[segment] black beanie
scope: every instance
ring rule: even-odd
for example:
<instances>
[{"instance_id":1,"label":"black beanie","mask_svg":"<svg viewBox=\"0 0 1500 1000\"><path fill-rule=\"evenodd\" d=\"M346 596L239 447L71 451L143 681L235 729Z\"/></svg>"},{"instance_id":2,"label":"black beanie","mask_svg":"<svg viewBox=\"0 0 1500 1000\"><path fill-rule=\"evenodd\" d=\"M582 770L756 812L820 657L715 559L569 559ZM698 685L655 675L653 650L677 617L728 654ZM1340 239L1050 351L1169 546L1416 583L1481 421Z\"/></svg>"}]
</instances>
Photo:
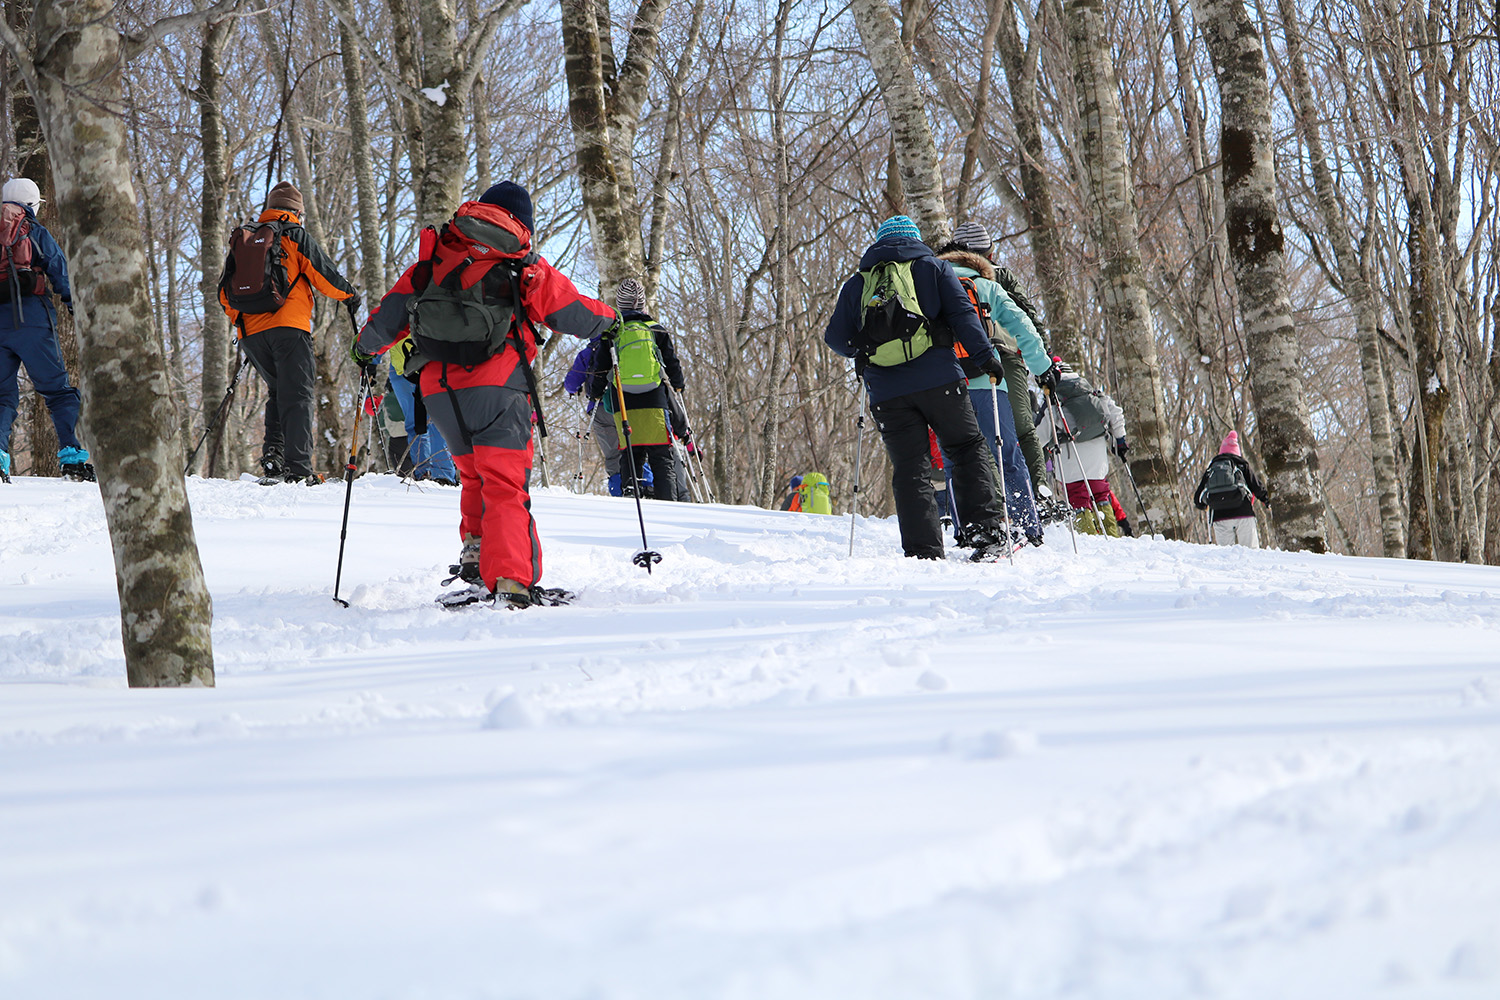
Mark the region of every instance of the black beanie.
<instances>
[{"instance_id":1,"label":"black beanie","mask_svg":"<svg viewBox=\"0 0 1500 1000\"><path fill-rule=\"evenodd\" d=\"M534 227L532 202L526 189L511 181L504 181L491 186L479 199L480 203L492 204L507 210L519 220L528 230L534 233Z\"/></svg>"}]
</instances>

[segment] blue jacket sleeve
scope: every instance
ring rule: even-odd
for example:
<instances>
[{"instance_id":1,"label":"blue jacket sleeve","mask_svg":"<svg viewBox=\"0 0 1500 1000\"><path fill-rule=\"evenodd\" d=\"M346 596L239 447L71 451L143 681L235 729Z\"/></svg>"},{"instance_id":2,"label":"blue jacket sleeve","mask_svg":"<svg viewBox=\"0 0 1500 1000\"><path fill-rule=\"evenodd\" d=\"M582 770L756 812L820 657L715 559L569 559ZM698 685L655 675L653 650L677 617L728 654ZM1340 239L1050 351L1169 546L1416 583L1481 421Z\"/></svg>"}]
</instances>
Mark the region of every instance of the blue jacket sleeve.
<instances>
[{"instance_id":1,"label":"blue jacket sleeve","mask_svg":"<svg viewBox=\"0 0 1500 1000\"><path fill-rule=\"evenodd\" d=\"M59 245L46 228L34 222L30 235L52 287L60 297L65 306L71 306L71 291L65 256Z\"/></svg>"},{"instance_id":2,"label":"blue jacket sleeve","mask_svg":"<svg viewBox=\"0 0 1500 1000\"><path fill-rule=\"evenodd\" d=\"M863 289L863 280L856 274L844 283L835 309L824 335L825 343L838 354L851 359L856 354L855 339L859 329L859 303Z\"/></svg>"}]
</instances>

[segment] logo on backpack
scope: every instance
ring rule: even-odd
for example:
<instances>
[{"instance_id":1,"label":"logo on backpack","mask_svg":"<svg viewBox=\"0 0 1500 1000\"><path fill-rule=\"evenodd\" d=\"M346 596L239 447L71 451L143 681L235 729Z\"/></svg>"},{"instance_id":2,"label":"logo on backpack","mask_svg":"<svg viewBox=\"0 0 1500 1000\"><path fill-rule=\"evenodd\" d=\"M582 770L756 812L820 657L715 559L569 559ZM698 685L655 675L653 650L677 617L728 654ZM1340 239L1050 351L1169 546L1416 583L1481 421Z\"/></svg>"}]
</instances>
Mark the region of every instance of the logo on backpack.
<instances>
[{"instance_id":1,"label":"logo on backpack","mask_svg":"<svg viewBox=\"0 0 1500 1000\"><path fill-rule=\"evenodd\" d=\"M883 367L895 366L912 360L934 346L951 346L951 337L946 343L934 336L921 312L909 261L883 261L860 273L864 281L861 304L858 360Z\"/></svg>"},{"instance_id":2,"label":"logo on backpack","mask_svg":"<svg viewBox=\"0 0 1500 1000\"><path fill-rule=\"evenodd\" d=\"M1252 493L1240 464L1227 457L1221 456L1214 459L1208 466L1200 496L1208 508L1218 511L1240 507L1251 501Z\"/></svg>"},{"instance_id":3,"label":"logo on backpack","mask_svg":"<svg viewBox=\"0 0 1500 1000\"><path fill-rule=\"evenodd\" d=\"M34 267L34 246L30 238L31 223L24 208L14 203L5 203L0 210L0 264L4 280L0 282L0 301L10 301L24 295L41 295L47 292L45 274Z\"/></svg>"},{"instance_id":4,"label":"logo on backpack","mask_svg":"<svg viewBox=\"0 0 1500 1000\"><path fill-rule=\"evenodd\" d=\"M615 337L618 374L622 389L627 392L645 392L661 384L663 371L655 340L655 333L646 322L639 320L629 320L621 325Z\"/></svg>"},{"instance_id":5,"label":"logo on backpack","mask_svg":"<svg viewBox=\"0 0 1500 1000\"><path fill-rule=\"evenodd\" d=\"M219 286L228 305L239 312L249 314L270 314L279 311L285 304L291 288L285 264L287 253L282 238L291 223L279 219L240 226L233 231Z\"/></svg>"},{"instance_id":6,"label":"logo on backpack","mask_svg":"<svg viewBox=\"0 0 1500 1000\"><path fill-rule=\"evenodd\" d=\"M411 337L422 358L472 368L502 351L515 328L531 338L530 325L525 323L520 298L520 272L535 260L529 230L510 213L500 207L480 202L465 202L440 232L428 227L421 240L425 251L412 276L416 291L407 303Z\"/></svg>"}]
</instances>

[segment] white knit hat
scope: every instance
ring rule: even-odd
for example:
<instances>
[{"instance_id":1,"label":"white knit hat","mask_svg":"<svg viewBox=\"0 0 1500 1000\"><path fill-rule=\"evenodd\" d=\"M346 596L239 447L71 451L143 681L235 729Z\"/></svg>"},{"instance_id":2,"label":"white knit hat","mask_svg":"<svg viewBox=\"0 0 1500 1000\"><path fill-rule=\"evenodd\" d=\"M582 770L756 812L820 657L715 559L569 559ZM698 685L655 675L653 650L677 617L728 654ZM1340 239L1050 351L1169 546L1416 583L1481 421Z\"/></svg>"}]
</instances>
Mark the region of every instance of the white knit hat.
<instances>
[{"instance_id":1,"label":"white knit hat","mask_svg":"<svg viewBox=\"0 0 1500 1000\"><path fill-rule=\"evenodd\" d=\"M0 191L0 200L21 204L31 208L33 212L37 211L42 201L41 195L38 185L32 180L25 178L14 178L5 182Z\"/></svg>"}]
</instances>

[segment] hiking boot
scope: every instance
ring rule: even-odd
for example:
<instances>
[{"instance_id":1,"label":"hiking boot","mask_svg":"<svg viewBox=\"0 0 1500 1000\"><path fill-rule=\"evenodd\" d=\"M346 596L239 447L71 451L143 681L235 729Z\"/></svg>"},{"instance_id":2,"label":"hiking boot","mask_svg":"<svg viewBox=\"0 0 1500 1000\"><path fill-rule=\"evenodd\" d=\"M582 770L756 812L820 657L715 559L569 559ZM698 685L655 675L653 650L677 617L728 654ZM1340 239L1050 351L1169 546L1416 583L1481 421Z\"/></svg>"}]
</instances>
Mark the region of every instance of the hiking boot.
<instances>
[{"instance_id":1,"label":"hiking boot","mask_svg":"<svg viewBox=\"0 0 1500 1000\"><path fill-rule=\"evenodd\" d=\"M80 447L68 446L59 449L57 454L63 477L72 481L93 482L97 481L94 467L88 462L89 456L88 451Z\"/></svg>"},{"instance_id":2,"label":"hiking boot","mask_svg":"<svg viewBox=\"0 0 1500 1000\"><path fill-rule=\"evenodd\" d=\"M449 569L458 577L468 583L481 583L479 564L481 545L481 537L466 533L463 537L460 559L459 563Z\"/></svg>"},{"instance_id":3,"label":"hiking boot","mask_svg":"<svg viewBox=\"0 0 1500 1000\"><path fill-rule=\"evenodd\" d=\"M265 479L281 479L287 474L281 455L273 453L262 457L261 463Z\"/></svg>"},{"instance_id":4,"label":"hiking boot","mask_svg":"<svg viewBox=\"0 0 1500 1000\"><path fill-rule=\"evenodd\" d=\"M518 608L529 607L534 601L532 590L516 581L505 578L498 578L493 593L497 607L506 604Z\"/></svg>"}]
</instances>

